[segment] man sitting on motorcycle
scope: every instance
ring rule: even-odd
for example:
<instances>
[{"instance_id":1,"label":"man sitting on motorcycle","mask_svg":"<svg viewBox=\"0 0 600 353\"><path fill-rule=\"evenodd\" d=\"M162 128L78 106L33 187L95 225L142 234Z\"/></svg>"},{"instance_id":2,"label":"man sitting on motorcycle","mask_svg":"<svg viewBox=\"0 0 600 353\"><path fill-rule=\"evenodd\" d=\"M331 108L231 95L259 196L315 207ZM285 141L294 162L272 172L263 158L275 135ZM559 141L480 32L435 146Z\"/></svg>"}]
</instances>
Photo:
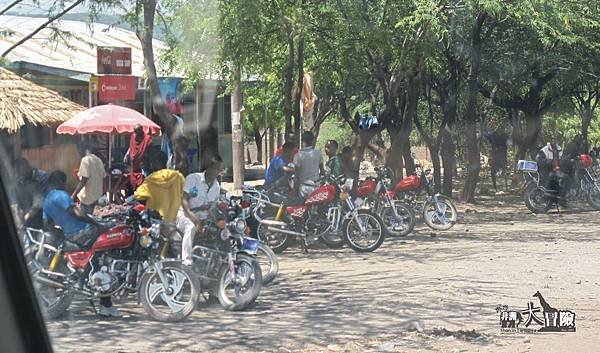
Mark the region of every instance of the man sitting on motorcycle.
<instances>
[{"instance_id":1,"label":"man sitting on motorcycle","mask_svg":"<svg viewBox=\"0 0 600 353\"><path fill-rule=\"evenodd\" d=\"M51 173L48 179L48 187L49 191L45 199L43 206L43 218L46 229L52 229L53 225L59 226L62 230L65 238L72 242L82 246L88 246L95 241L97 237L105 228L84 212L79 207L65 190L66 182L66 174L58 170ZM111 297L102 297L100 300L100 310L99 315L109 317L120 317L123 315L112 304Z\"/></svg>"},{"instance_id":2,"label":"man sitting on motorcycle","mask_svg":"<svg viewBox=\"0 0 600 353\"><path fill-rule=\"evenodd\" d=\"M337 141L333 140L328 140L325 146L325 152L329 159L326 164L327 168L329 168L330 173L334 176L339 176L343 174L342 169L342 165L340 157L337 152L339 147Z\"/></svg>"},{"instance_id":3,"label":"man sitting on motorcycle","mask_svg":"<svg viewBox=\"0 0 600 353\"><path fill-rule=\"evenodd\" d=\"M289 166L289 165L293 159L296 150L295 145L291 142L287 142L282 146L282 150L280 155L274 157L271 161L265 173L265 180L263 188L267 190L271 188L278 181L288 173L293 173L295 169Z\"/></svg>"},{"instance_id":4,"label":"man sitting on motorcycle","mask_svg":"<svg viewBox=\"0 0 600 353\"><path fill-rule=\"evenodd\" d=\"M320 151L314 148L314 134L309 131L305 131L302 136L302 147L298 153L294 158L294 163L296 176L295 189L297 194L301 197L306 197L315 187L320 175L324 175L323 157Z\"/></svg>"},{"instance_id":5,"label":"man sitting on motorcycle","mask_svg":"<svg viewBox=\"0 0 600 353\"><path fill-rule=\"evenodd\" d=\"M567 176L564 171L561 170L561 159L563 155L563 150L556 142L554 138L551 138L549 142L537 154L536 158L539 168L540 175L547 179L546 189L554 193L552 196L556 197L561 206L566 206L566 202L565 197L567 189L564 184L566 183Z\"/></svg>"},{"instance_id":6,"label":"man sitting on motorcycle","mask_svg":"<svg viewBox=\"0 0 600 353\"><path fill-rule=\"evenodd\" d=\"M203 223L208 217L208 210L212 204L218 201L221 189L218 177L225 170L223 162L220 156L215 156L210 159L206 170L202 173L191 173L186 177L183 190L183 196L180 208L177 215L177 228L183 234L182 249L182 256L183 264L190 266L193 264L193 246L195 234L202 232L203 227Z\"/></svg>"}]
</instances>

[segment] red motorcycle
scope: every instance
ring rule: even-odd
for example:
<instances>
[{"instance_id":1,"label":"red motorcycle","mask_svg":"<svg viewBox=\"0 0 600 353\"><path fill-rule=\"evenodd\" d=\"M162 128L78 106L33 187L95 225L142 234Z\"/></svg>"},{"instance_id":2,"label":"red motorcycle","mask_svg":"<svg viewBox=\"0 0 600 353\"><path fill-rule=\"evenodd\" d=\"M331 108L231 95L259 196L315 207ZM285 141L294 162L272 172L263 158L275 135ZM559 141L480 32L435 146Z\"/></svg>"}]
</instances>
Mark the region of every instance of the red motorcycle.
<instances>
[{"instance_id":1,"label":"red motorcycle","mask_svg":"<svg viewBox=\"0 0 600 353\"><path fill-rule=\"evenodd\" d=\"M145 310L152 318L162 321L180 321L192 313L199 298L200 285L194 272L176 260L172 245L177 241L162 236L160 217L156 212L146 210L140 203L114 218L107 231L88 234L75 242L64 237L60 231L46 232L30 228L26 230L27 234L24 245L26 258L31 271L43 311L48 319L57 318L64 314L72 302L76 292L85 295L93 305L92 299L103 297L123 298L129 294L138 293Z\"/></svg>"},{"instance_id":2,"label":"red motorcycle","mask_svg":"<svg viewBox=\"0 0 600 353\"><path fill-rule=\"evenodd\" d=\"M416 175L409 175L398 182L393 189L396 199L402 200L411 205L412 205L416 212L420 207L420 212L426 224L431 228L437 230L447 230L453 227L457 219L457 210L450 198L435 193L432 181L433 177L430 170L424 170L420 165L416 165ZM423 193L425 196L425 200L420 202L418 199Z\"/></svg>"},{"instance_id":3,"label":"red motorcycle","mask_svg":"<svg viewBox=\"0 0 600 353\"><path fill-rule=\"evenodd\" d=\"M389 235L398 236L406 236L413 230L416 222L414 212L411 206L402 201L395 198L395 190L390 188L391 178L388 168L375 168L378 177L369 177L359 183L354 193L357 198L354 203L360 204L365 203L380 216L384 224Z\"/></svg>"},{"instance_id":4,"label":"red motorcycle","mask_svg":"<svg viewBox=\"0 0 600 353\"><path fill-rule=\"evenodd\" d=\"M328 245L334 247L340 246L342 242L337 239L337 234L341 234L344 242L351 248L358 252L371 252L380 247L384 240L385 232L382 220L376 213L368 209L357 207L347 191L342 190L343 180L328 175L322 185L318 187L308 195L306 199L288 200L280 204L274 217L268 217L261 220L257 230L258 238L267 243L275 253L280 253L288 247L293 237L299 237L302 241L301 243L305 253L308 245L312 244L321 239Z\"/></svg>"}]
</instances>

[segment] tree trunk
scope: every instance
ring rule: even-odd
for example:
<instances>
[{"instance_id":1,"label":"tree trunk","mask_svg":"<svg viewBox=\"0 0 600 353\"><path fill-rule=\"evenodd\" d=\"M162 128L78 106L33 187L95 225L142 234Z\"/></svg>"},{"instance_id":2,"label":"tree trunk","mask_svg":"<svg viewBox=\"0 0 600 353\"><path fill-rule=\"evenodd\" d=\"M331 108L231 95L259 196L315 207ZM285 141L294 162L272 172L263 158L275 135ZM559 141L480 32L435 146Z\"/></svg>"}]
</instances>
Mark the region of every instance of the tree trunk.
<instances>
[{"instance_id":1,"label":"tree trunk","mask_svg":"<svg viewBox=\"0 0 600 353\"><path fill-rule=\"evenodd\" d=\"M268 155L268 159L269 161L273 159L274 158L275 144L275 138L276 132L275 128L271 126L270 128L269 126L268 140L269 150Z\"/></svg>"},{"instance_id":2,"label":"tree trunk","mask_svg":"<svg viewBox=\"0 0 600 353\"><path fill-rule=\"evenodd\" d=\"M538 111L535 109L525 113L525 133L522 141L523 153L525 154L524 158L534 158L540 146L540 139L542 128L542 121L541 116Z\"/></svg>"},{"instance_id":3,"label":"tree trunk","mask_svg":"<svg viewBox=\"0 0 600 353\"><path fill-rule=\"evenodd\" d=\"M259 129L255 129L254 134L254 140L257 147L257 161L262 164L263 158L263 144L262 146L263 140L263 136L260 132Z\"/></svg>"},{"instance_id":4,"label":"tree trunk","mask_svg":"<svg viewBox=\"0 0 600 353\"><path fill-rule=\"evenodd\" d=\"M463 199L469 203L475 203L475 190L479 179L480 163L480 152L477 137L477 98L479 90L478 80L478 76L481 57L481 31L487 15L486 11L480 11L473 27L473 33L471 41L471 52L469 72L467 80L467 103L465 115L466 129L465 133L466 143L467 169L467 176L463 193Z\"/></svg>"},{"instance_id":5,"label":"tree trunk","mask_svg":"<svg viewBox=\"0 0 600 353\"><path fill-rule=\"evenodd\" d=\"M149 91L154 112L158 115L161 125L167 131L163 131L171 137L176 165L176 169L186 176L189 171L189 164L187 156L187 140L184 135L179 133L178 129L176 129L177 120L172 116L166 107L162 98L160 92L154 58L153 45L154 18L156 10L156 0L149 0L144 1L143 8L144 17L143 21L144 25L143 30L135 32L142 46L144 67L147 79L147 88Z\"/></svg>"},{"instance_id":6,"label":"tree trunk","mask_svg":"<svg viewBox=\"0 0 600 353\"><path fill-rule=\"evenodd\" d=\"M452 197L453 185L453 180L454 172L456 164L455 157L455 146L453 138L449 132L445 129L440 133L442 134L441 143L441 155L443 167L443 176L442 193L448 197Z\"/></svg>"},{"instance_id":7,"label":"tree trunk","mask_svg":"<svg viewBox=\"0 0 600 353\"><path fill-rule=\"evenodd\" d=\"M294 75L294 62L295 58L294 39L294 32L292 26L288 24L287 31L288 61L288 66L286 72L284 89L283 106L285 122L285 131L286 139L293 133L292 116L293 107L292 106L293 85Z\"/></svg>"},{"instance_id":8,"label":"tree trunk","mask_svg":"<svg viewBox=\"0 0 600 353\"><path fill-rule=\"evenodd\" d=\"M240 190L244 182L244 171L245 167L244 158L244 147L243 124L242 112L240 110L242 105L241 70L239 66L234 67L234 89L232 93L231 100L232 128L232 150L233 176L234 188Z\"/></svg>"}]
</instances>

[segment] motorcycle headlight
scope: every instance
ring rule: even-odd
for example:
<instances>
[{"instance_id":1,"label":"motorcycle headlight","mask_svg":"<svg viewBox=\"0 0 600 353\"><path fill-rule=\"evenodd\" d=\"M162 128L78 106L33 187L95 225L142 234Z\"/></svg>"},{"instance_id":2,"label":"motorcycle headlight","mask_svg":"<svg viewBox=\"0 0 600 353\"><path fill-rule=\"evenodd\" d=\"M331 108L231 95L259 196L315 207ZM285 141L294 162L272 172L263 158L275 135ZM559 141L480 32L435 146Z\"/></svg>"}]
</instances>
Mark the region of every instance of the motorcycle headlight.
<instances>
[{"instance_id":1,"label":"motorcycle headlight","mask_svg":"<svg viewBox=\"0 0 600 353\"><path fill-rule=\"evenodd\" d=\"M222 240L226 240L230 238L231 236L231 235L230 231L226 228L220 232L220 236Z\"/></svg>"},{"instance_id":2,"label":"motorcycle headlight","mask_svg":"<svg viewBox=\"0 0 600 353\"><path fill-rule=\"evenodd\" d=\"M147 235L142 235L139 240L140 246L144 248L148 248L153 243L151 237Z\"/></svg>"},{"instance_id":3,"label":"motorcycle headlight","mask_svg":"<svg viewBox=\"0 0 600 353\"><path fill-rule=\"evenodd\" d=\"M246 228L247 224L245 220L240 218L239 218L234 221L234 227L236 231L236 232L241 233L243 234Z\"/></svg>"}]
</instances>

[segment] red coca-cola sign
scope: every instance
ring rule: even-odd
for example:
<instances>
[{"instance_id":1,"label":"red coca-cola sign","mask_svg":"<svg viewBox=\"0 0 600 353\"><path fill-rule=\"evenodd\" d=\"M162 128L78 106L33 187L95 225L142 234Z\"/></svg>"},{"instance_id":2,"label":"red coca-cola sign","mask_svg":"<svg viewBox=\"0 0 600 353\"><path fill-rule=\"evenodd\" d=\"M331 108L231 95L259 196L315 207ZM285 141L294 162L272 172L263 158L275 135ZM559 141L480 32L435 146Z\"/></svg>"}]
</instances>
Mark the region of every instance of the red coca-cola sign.
<instances>
[{"instance_id":1,"label":"red coca-cola sign","mask_svg":"<svg viewBox=\"0 0 600 353\"><path fill-rule=\"evenodd\" d=\"M97 68L98 74L118 74L129 75L132 73L131 60L131 47L97 47Z\"/></svg>"},{"instance_id":2,"label":"red coca-cola sign","mask_svg":"<svg viewBox=\"0 0 600 353\"><path fill-rule=\"evenodd\" d=\"M98 84L98 100L106 102L121 100L135 100L136 84L136 78L133 76L100 76Z\"/></svg>"}]
</instances>

